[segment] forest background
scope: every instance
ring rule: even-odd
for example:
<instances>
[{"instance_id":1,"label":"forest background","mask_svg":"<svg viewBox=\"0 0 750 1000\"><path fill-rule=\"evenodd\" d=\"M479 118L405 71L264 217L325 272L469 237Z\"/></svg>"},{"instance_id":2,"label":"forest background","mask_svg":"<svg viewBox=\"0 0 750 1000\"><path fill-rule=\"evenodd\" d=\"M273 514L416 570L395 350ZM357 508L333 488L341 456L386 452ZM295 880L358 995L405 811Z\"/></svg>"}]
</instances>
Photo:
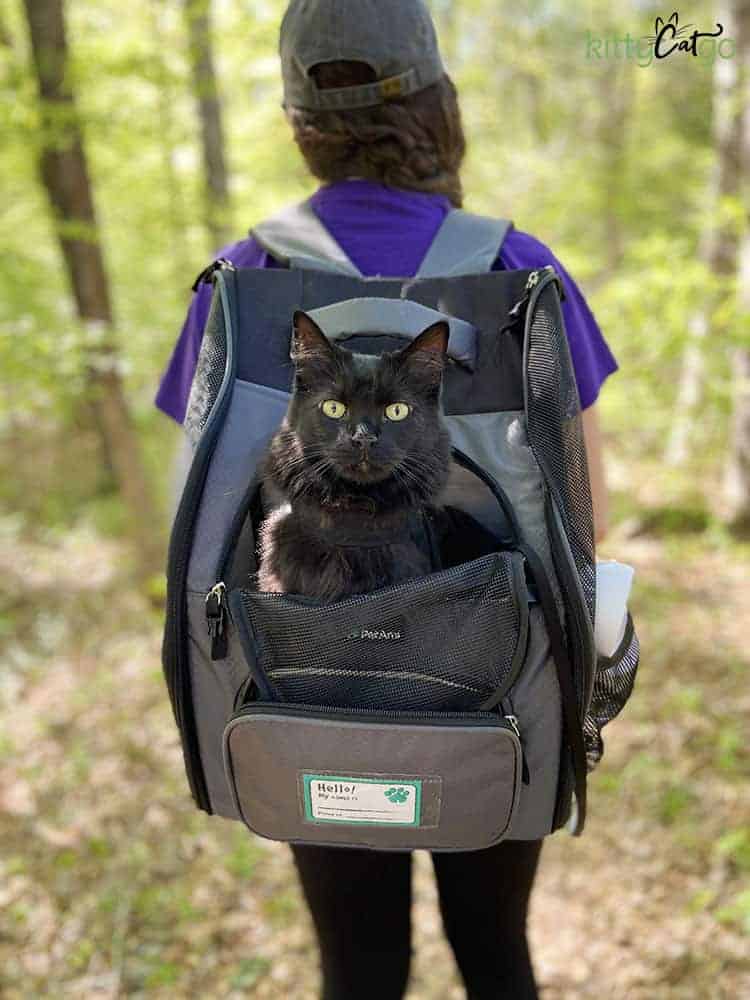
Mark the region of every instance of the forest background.
<instances>
[{"instance_id":1,"label":"forest background","mask_svg":"<svg viewBox=\"0 0 750 1000\"><path fill-rule=\"evenodd\" d=\"M10 996L315 996L311 931L284 851L255 841L241 829L193 812L159 666L164 554L170 518L169 470L180 430L153 407L153 397L188 306L192 281L222 245L283 204L314 190L283 118L277 54L281 0L130 0L0 0L0 640L3 652L0 680L1 992ZM674 12L651 2L510 4L507 0L433 0L445 61L459 89L469 144L464 180L468 209L507 217L548 244L582 286L620 366L600 396L612 506L612 529L600 552L636 565L634 608L643 638L642 666L635 697L606 735L608 753L592 782L592 818L582 842L555 837L546 851L532 918L532 939L545 997L598 997L604 984L620 996L652 999L750 996L750 855L747 652L750 473L750 1L698 2L678 11L679 26L722 37L657 60L645 39ZM418 950L411 997L461 996L439 928L431 884L420 860L416 914Z\"/></svg>"}]
</instances>

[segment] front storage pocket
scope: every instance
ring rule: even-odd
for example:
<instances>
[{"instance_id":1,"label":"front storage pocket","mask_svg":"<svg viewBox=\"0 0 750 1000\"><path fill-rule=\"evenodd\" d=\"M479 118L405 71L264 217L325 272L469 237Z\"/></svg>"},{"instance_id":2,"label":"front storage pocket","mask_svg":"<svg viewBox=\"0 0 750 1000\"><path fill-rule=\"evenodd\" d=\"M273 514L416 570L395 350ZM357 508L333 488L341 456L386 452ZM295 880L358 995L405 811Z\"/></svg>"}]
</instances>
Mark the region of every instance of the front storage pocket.
<instances>
[{"instance_id":1,"label":"front storage pocket","mask_svg":"<svg viewBox=\"0 0 750 1000\"><path fill-rule=\"evenodd\" d=\"M528 629L528 606L522 554L502 550L441 571L328 604L320 604L298 595L240 590L230 596L233 618L239 623L250 663L265 697L275 701L374 709L459 711L480 709L489 701L498 699L512 686L524 658Z\"/></svg>"},{"instance_id":2,"label":"front storage pocket","mask_svg":"<svg viewBox=\"0 0 750 1000\"><path fill-rule=\"evenodd\" d=\"M250 829L261 836L280 841L388 849L471 850L491 846L505 837L516 809L521 781L521 745L510 723L497 713L378 712L258 702L245 706L228 722L224 735L224 765L239 814Z\"/></svg>"}]
</instances>

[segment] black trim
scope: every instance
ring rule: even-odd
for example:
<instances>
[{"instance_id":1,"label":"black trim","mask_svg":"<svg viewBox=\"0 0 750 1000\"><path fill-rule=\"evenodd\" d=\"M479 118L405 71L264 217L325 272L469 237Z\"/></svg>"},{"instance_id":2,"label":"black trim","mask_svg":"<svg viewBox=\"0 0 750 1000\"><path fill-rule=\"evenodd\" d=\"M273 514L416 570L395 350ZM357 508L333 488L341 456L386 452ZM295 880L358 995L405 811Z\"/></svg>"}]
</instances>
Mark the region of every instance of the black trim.
<instances>
[{"instance_id":1,"label":"black trim","mask_svg":"<svg viewBox=\"0 0 750 1000\"><path fill-rule=\"evenodd\" d=\"M453 457L457 463L476 475L482 481L486 484L495 497L513 531L513 537L500 539L504 548L518 548L521 538L521 533L518 520L506 493L492 475L462 451L454 446L451 450Z\"/></svg>"},{"instance_id":2,"label":"black trim","mask_svg":"<svg viewBox=\"0 0 750 1000\"><path fill-rule=\"evenodd\" d=\"M232 620L237 630L241 645L250 675L261 698L268 701L277 703L281 702L260 665L260 654L257 638L250 618L245 609L242 597L242 589L237 589L230 592L228 599Z\"/></svg>"},{"instance_id":3,"label":"black trim","mask_svg":"<svg viewBox=\"0 0 750 1000\"><path fill-rule=\"evenodd\" d=\"M230 401L235 377L236 355L236 316L226 314L225 301L231 304L236 300L227 287L223 291L222 307L227 345L227 365L219 393L197 446L174 521L170 538L167 565L166 621L162 651L163 670L181 740L186 772L192 795L198 807L210 814L212 810L201 759L191 687L188 653L186 581L194 531L211 457L223 423L223 418ZM214 273L215 294L222 294L222 283L232 283L235 276L233 270L222 269Z\"/></svg>"},{"instance_id":4,"label":"black trim","mask_svg":"<svg viewBox=\"0 0 750 1000\"><path fill-rule=\"evenodd\" d=\"M585 747L572 666L569 656L555 598L541 559L530 545L521 543L519 548L526 558L537 587L550 643L550 650L556 670L561 698L561 710L564 739L571 752L578 814L575 835L582 833L586 816L586 784L587 768ZM558 799L555 812L555 828L562 823L560 818L569 806L560 793L565 782L558 782ZM564 758L561 753L561 777Z\"/></svg>"},{"instance_id":5,"label":"black trim","mask_svg":"<svg viewBox=\"0 0 750 1000\"><path fill-rule=\"evenodd\" d=\"M501 550L517 548L520 537L520 529L515 513L505 492L494 477L458 448L452 446L451 451L456 463L476 475L492 492L513 531L513 536L504 538L498 538ZM217 563L217 581L225 581L232 557L251 506L260 492L262 482L257 474L251 480L233 516L228 533L225 536ZM434 552L435 538L428 525L427 538L430 548Z\"/></svg>"},{"instance_id":6,"label":"black trim","mask_svg":"<svg viewBox=\"0 0 750 1000\"><path fill-rule=\"evenodd\" d=\"M596 668L596 658L591 647L592 628L576 568L571 556L564 550L560 535L560 526L555 515L554 498L547 486L545 477L545 520L552 558L559 584L565 598L568 632L568 644L573 660L578 663L582 679L580 692L575 691L580 720L584 718L590 702Z\"/></svg>"}]
</instances>

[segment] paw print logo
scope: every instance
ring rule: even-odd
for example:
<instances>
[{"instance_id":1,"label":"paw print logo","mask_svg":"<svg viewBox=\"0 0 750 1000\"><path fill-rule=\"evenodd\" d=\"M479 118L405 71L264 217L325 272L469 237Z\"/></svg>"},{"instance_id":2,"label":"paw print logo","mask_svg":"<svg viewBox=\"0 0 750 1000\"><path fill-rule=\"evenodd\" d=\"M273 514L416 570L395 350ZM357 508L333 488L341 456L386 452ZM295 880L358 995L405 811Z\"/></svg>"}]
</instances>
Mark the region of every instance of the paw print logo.
<instances>
[{"instance_id":1,"label":"paw print logo","mask_svg":"<svg viewBox=\"0 0 750 1000\"><path fill-rule=\"evenodd\" d=\"M402 787L394 787L386 790L384 793L391 803L396 804L402 804L407 801L409 794L409 790Z\"/></svg>"}]
</instances>

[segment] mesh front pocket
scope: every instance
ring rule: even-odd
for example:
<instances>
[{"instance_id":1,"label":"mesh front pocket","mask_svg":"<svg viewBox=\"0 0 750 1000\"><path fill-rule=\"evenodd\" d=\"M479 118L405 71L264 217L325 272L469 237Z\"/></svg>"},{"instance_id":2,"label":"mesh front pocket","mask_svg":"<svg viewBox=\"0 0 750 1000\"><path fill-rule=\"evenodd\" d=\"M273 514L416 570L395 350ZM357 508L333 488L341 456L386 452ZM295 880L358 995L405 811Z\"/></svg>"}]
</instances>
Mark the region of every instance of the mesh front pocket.
<instances>
[{"instance_id":1,"label":"mesh front pocket","mask_svg":"<svg viewBox=\"0 0 750 1000\"><path fill-rule=\"evenodd\" d=\"M347 707L449 711L475 709L507 690L515 679L525 651L528 617L522 555L503 551L367 594L321 606L295 595L242 591L232 604L243 616L255 666L276 700Z\"/></svg>"}]
</instances>

